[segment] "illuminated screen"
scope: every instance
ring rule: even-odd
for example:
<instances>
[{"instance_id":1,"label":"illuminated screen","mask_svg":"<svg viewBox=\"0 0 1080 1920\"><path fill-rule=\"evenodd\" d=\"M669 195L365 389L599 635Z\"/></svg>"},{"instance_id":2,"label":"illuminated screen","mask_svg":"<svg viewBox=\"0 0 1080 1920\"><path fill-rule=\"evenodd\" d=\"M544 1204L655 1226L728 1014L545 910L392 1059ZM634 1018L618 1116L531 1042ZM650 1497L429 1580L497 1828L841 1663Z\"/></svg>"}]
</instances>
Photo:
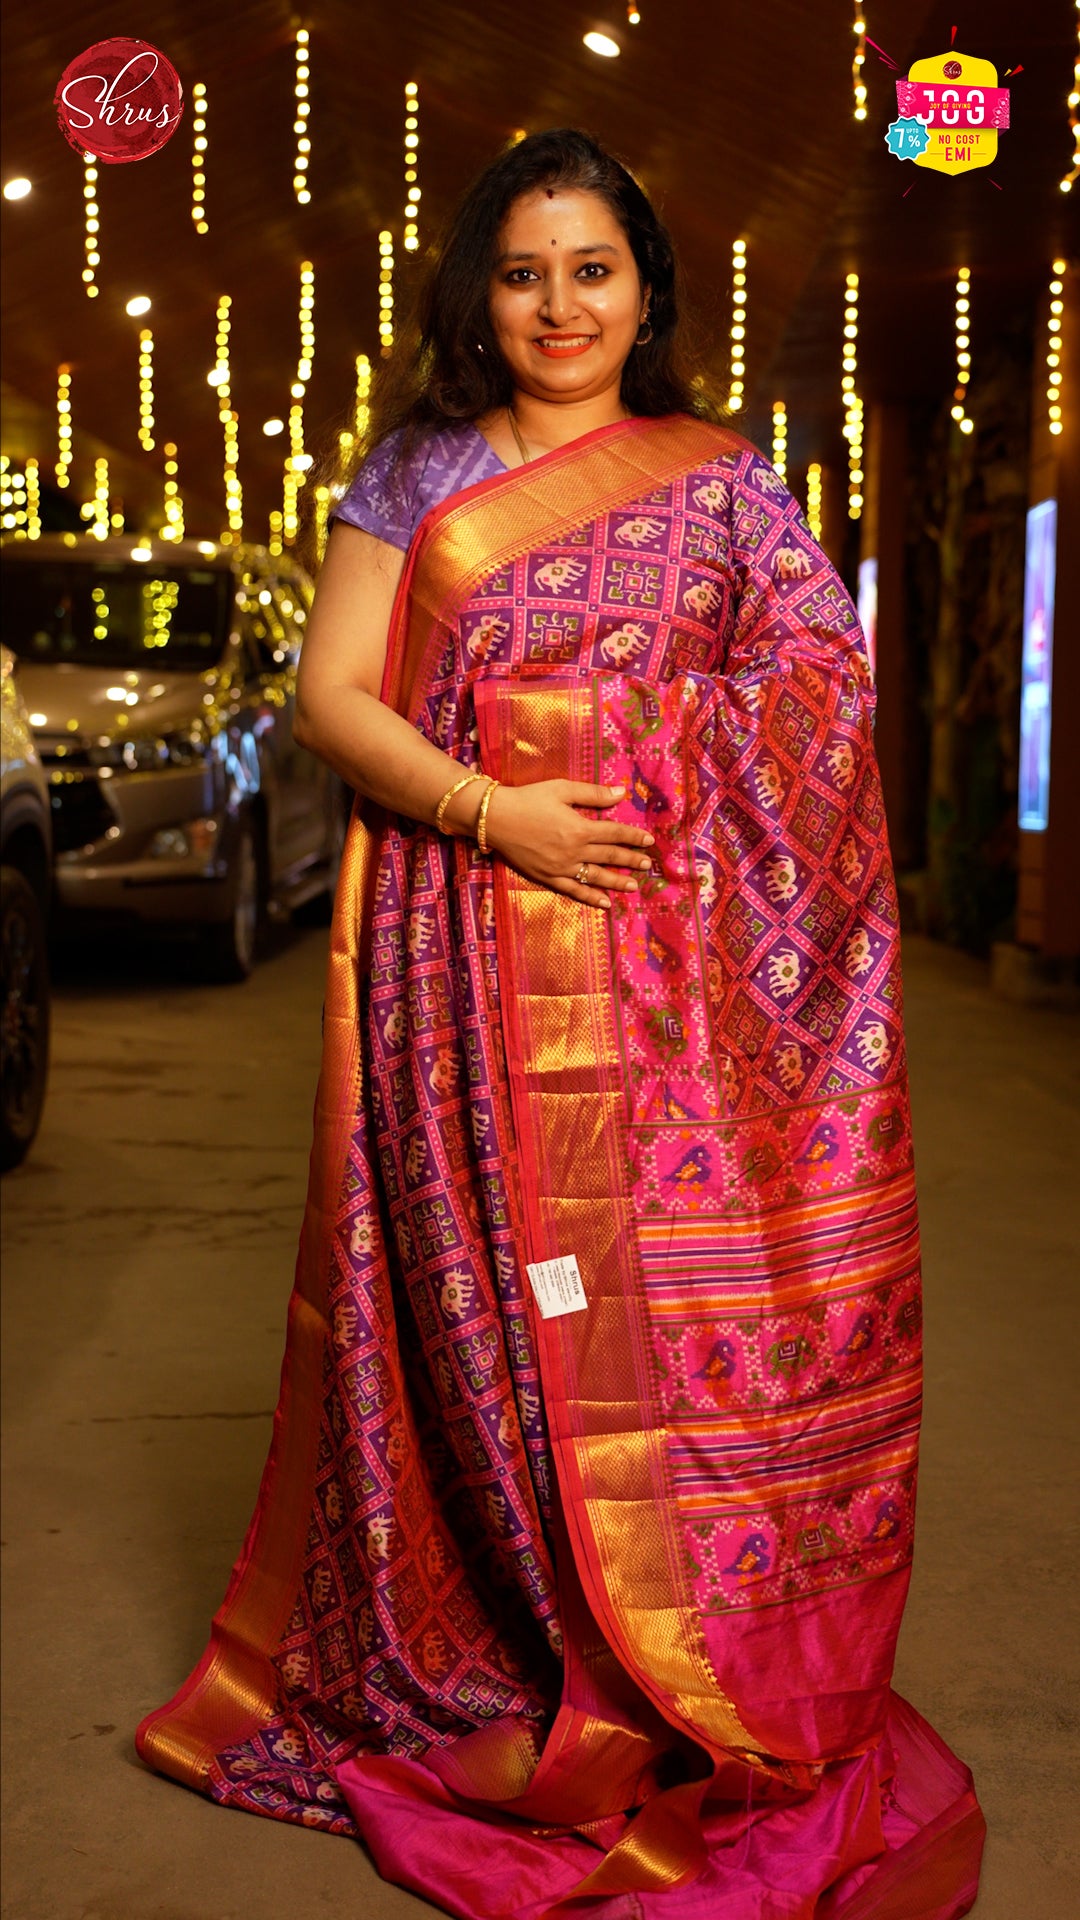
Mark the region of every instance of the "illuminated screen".
<instances>
[{"instance_id":1,"label":"illuminated screen","mask_svg":"<svg viewBox=\"0 0 1080 1920\"><path fill-rule=\"evenodd\" d=\"M857 611L865 638L868 658L871 674L876 676L876 638L878 583L878 562L876 556L861 561L858 568Z\"/></svg>"},{"instance_id":2,"label":"illuminated screen","mask_svg":"<svg viewBox=\"0 0 1080 1920\"><path fill-rule=\"evenodd\" d=\"M1050 766L1051 689L1056 533L1056 500L1046 500L1032 507L1027 513L1025 584L1024 598L1018 818L1021 830L1041 832L1047 828Z\"/></svg>"}]
</instances>

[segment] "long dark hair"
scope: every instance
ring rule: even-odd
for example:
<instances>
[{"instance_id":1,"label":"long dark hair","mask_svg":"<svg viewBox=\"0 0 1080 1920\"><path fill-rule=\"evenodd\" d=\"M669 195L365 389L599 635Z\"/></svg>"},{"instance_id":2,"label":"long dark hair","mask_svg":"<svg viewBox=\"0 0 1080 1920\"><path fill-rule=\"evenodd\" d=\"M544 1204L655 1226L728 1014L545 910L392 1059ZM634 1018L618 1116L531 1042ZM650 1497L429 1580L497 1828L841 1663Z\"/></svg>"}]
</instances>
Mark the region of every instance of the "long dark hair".
<instances>
[{"instance_id":1,"label":"long dark hair","mask_svg":"<svg viewBox=\"0 0 1080 1920\"><path fill-rule=\"evenodd\" d=\"M393 470L403 467L418 438L482 416L513 399L513 385L490 324L488 300L500 229L516 199L541 186L599 194L616 218L631 249L643 287L650 287L651 340L632 348L622 372L621 397L633 415L654 416L683 412L716 422L722 412L708 385L701 356L687 343L680 272L669 233L629 168L585 131L557 128L529 135L499 153L462 197L423 279L404 329L408 342L377 367L373 376L368 429L343 468L339 453L330 449L303 491L310 497L316 477L336 493L350 483L373 448L394 430L403 430Z\"/></svg>"}]
</instances>

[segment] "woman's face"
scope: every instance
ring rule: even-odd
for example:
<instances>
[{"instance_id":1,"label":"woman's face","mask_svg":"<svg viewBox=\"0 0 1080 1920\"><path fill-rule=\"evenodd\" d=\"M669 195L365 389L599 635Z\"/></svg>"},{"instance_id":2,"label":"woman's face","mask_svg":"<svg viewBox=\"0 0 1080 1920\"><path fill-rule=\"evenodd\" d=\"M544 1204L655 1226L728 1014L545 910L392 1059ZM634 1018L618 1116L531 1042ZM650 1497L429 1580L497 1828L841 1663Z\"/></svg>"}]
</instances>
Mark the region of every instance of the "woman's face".
<instances>
[{"instance_id":1,"label":"woman's face","mask_svg":"<svg viewBox=\"0 0 1080 1920\"><path fill-rule=\"evenodd\" d=\"M490 312L495 335L516 387L538 398L554 402L590 399L617 385L639 328L644 296L631 248L616 218L602 198L588 191L540 188L515 201L500 232L498 257L491 281Z\"/></svg>"}]
</instances>

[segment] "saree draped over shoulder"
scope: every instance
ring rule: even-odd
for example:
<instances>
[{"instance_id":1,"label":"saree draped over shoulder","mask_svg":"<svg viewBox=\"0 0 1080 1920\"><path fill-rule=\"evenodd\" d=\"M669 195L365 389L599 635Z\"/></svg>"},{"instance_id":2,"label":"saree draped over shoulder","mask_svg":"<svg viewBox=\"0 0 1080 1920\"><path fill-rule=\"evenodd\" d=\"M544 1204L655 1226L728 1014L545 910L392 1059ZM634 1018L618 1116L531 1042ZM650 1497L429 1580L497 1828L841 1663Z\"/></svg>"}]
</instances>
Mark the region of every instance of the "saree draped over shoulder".
<instances>
[{"instance_id":1,"label":"saree draped over shoulder","mask_svg":"<svg viewBox=\"0 0 1080 1920\"><path fill-rule=\"evenodd\" d=\"M748 443L725 429L676 415L619 423L446 499L421 520L395 601L383 697L444 751L511 784L560 777L624 786L615 815L654 834L654 873L604 915L533 883L474 846L360 801L351 824L334 914L310 1182L273 1440L254 1516L203 1658L181 1691L138 1730L145 1761L229 1805L361 1837L383 1873L463 1920L544 1920L562 1913L665 1920L953 1920L974 1902L984 1827L969 1773L889 1683L910 1568L920 1396L920 1280L894 891L872 736L873 693L854 607L781 479ZM586 1306L541 1318L526 1267L574 1255Z\"/></svg>"}]
</instances>

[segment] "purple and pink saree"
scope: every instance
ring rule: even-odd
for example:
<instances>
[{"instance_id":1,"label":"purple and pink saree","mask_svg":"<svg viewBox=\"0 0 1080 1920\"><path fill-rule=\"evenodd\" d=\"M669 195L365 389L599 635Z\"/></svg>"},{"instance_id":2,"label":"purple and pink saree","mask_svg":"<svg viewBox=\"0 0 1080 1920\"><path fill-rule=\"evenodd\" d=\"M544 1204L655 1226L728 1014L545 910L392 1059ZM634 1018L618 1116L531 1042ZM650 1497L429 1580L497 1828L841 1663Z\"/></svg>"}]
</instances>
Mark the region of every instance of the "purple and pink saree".
<instances>
[{"instance_id":1,"label":"purple and pink saree","mask_svg":"<svg viewBox=\"0 0 1080 1920\"><path fill-rule=\"evenodd\" d=\"M736 434L681 416L618 423L445 499L423 515L395 601L383 697L455 758L515 783L561 776L626 786L615 815L649 825L655 874L605 916L535 885L466 842L360 802L353 818L336 902L311 1174L274 1436L255 1514L202 1661L178 1695L138 1730L144 1759L223 1803L363 1838L382 1872L464 1920L552 1920L563 1913L631 1920L953 1920L974 1902L984 1827L968 1772L889 1684L910 1566L920 1394L919 1250L904 1059L896 904L871 735L872 689L852 604L774 469ZM541 1319L524 1269L572 1253L584 1281L585 1309Z\"/></svg>"}]
</instances>

